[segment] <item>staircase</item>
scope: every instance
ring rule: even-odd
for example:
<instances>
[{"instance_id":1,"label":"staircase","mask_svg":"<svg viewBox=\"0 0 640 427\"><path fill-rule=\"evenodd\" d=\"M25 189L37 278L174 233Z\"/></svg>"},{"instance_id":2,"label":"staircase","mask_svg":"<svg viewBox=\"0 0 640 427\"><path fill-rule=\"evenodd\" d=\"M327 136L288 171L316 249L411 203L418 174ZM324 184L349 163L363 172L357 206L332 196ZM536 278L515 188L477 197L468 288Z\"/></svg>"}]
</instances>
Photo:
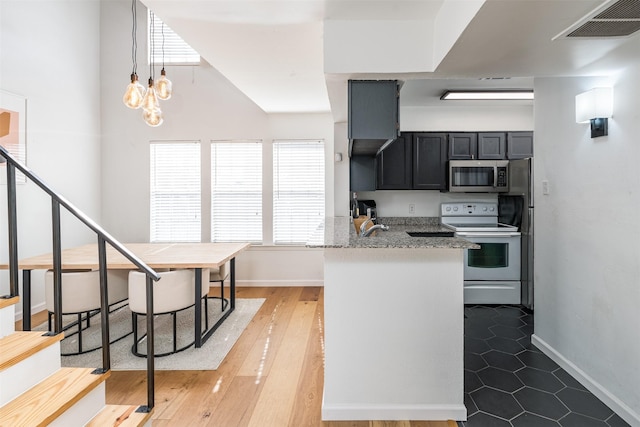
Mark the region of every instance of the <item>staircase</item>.
<instances>
[{"instance_id":1,"label":"staircase","mask_svg":"<svg viewBox=\"0 0 640 427\"><path fill-rule=\"evenodd\" d=\"M90 368L61 368L60 344L63 334L48 336L41 332L15 331L15 305L20 301L18 296L10 298L0 298L0 427L62 426L66 427L77 426L150 426L152 411L137 413L138 407L134 405L105 405L105 382L111 372Z\"/></svg>"}]
</instances>

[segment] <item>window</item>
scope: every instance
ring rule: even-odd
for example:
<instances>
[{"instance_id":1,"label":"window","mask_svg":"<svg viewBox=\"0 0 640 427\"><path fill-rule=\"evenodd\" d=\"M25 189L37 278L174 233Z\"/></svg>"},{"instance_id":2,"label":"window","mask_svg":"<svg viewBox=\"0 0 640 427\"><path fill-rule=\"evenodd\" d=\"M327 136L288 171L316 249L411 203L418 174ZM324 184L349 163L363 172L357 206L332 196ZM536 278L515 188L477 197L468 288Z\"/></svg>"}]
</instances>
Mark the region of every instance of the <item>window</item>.
<instances>
[{"instance_id":1,"label":"window","mask_svg":"<svg viewBox=\"0 0 640 427\"><path fill-rule=\"evenodd\" d=\"M324 218L325 197L324 154L324 141L273 141L273 228L274 244L304 244Z\"/></svg>"},{"instance_id":2,"label":"window","mask_svg":"<svg viewBox=\"0 0 640 427\"><path fill-rule=\"evenodd\" d=\"M262 242L262 143L258 141L246 142L212 142L211 150L211 242L228 242L239 241Z\"/></svg>"},{"instance_id":3,"label":"window","mask_svg":"<svg viewBox=\"0 0 640 427\"><path fill-rule=\"evenodd\" d=\"M150 146L150 242L201 242L200 151L200 143L195 141L152 142Z\"/></svg>"},{"instance_id":4,"label":"window","mask_svg":"<svg viewBox=\"0 0 640 427\"><path fill-rule=\"evenodd\" d=\"M148 49L150 57L150 62L157 64L186 65L200 65L200 55L176 33L163 22L149 9L148 19L150 30L146 33L149 34L148 46L153 46L153 57L151 57L151 48ZM164 62L163 59L163 49L164 51Z\"/></svg>"}]
</instances>

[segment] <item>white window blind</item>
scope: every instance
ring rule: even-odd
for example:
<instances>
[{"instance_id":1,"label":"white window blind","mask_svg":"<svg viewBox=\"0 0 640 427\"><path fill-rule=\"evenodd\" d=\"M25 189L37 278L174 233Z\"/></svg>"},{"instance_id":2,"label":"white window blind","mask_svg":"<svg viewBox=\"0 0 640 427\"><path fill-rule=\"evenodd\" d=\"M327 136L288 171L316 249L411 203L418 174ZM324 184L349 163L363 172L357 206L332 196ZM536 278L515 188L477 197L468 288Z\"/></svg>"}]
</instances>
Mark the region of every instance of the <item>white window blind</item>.
<instances>
[{"instance_id":1,"label":"white window blind","mask_svg":"<svg viewBox=\"0 0 640 427\"><path fill-rule=\"evenodd\" d=\"M216 242L232 242L237 241L262 242L262 143L258 141L245 142L233 141L212 142L211 147L211 241Z\"/></svg>"},{"instance_id":2,"label":"white window blind","mask_svg":"<svg viewBox=\"0 0 640 427\"><path fill-rule=\"evenodd\" d=\"M273 216L273 226L274 244L305 244L309 236L324 219L325 200L324 147L324 141L274 141L273 146Z\"/></svg>"},{"instance_id":3,"label":"white window blind","mask_svg":"<svg viewBox=\"0 0 640 427\"><path fill-rule=\"evenodd\" d=\"M163 45L164 47L164 63L175 65L200 65L200 55L176 33L170 28L149 9L148 22L149 22L148 41L150 62L159 65L163 65ZM151 53L153 45L153 56ZM164 35L164 44L163 41L163 33Z\"/></svg>"},{"instance_id":4,"label":"white window blind","mask_svg":"<svg viewBox=\"0 0 640 427\"><path fill-rule=\"evenodd\" d=\"M200 143L193 141L182 142L151 142L150 149L150 242L201 242L201 204Z\"/></svg>"}]
</instances>

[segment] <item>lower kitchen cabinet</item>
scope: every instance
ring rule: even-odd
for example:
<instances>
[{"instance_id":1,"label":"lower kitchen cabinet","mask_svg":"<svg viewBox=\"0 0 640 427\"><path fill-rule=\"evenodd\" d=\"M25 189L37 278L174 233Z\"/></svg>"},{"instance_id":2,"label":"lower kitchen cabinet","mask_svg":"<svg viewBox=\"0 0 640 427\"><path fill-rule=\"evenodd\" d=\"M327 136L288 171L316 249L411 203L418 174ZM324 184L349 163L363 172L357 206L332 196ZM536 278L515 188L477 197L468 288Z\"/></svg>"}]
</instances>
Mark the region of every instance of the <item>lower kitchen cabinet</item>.
<instances>
[{"instance_id":1,"label":"lower kitchen cabinet","mask_svg":"<svg viewBox=\"0 0 640 427\"><path fill-rule=\"evenodd\" d=\"M446 190L447 137L446 133L415 133L412 135L413 155L413 174L412 188L426 190Z\"/></svg>"},{"instance_id":2,"label":"lower kitchen cabinet","mask_svg":"<svg viewBox=\"0 0 640 427\"><path fill-rule=\"evenodd\" d=\"M403 190L412 188L412 142L410 133L403 133L401 136L388 145L376 158L377 166L377 189L382 190Z\"/></svg>"}]
</instances>

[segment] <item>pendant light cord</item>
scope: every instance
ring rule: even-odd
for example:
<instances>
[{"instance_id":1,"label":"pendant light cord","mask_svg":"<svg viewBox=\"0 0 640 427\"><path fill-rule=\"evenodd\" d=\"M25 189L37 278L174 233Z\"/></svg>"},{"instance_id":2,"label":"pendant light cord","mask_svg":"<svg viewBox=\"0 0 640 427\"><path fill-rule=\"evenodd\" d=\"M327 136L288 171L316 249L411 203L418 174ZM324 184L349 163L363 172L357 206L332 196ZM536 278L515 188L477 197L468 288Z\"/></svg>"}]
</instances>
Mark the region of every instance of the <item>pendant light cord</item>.
<instances>
[{"instance_id":1,"label":"pendant light cord","mask_svg":"<svg viewBox=\"0 0 640 427\"><path fill-rule=\"evenodd\" d=\"M149 63L150 67L150 79L154 80L154 64L155 56L154 58L155 48L155 17L154 13L150 10L150 59Z\"/></svg>"},{"instance_id":2,"label":"pendant light cord","mask_svg":"<svg viewBox=\"0 0 640 427\"><path fill-rule=\"evenodd\" d=\"M162 23L161 29L162 39L162 71L166 70L165 69L165 38L164 29L165 25L163 21Z\"/></svg>"},{"instance_id":3,"label":"pendant light cord","mask_svg":"<svg viewBox=\"0 0 640 427\"><path fill-rule=\"evenodd\" d=\"M131 8L132 14L132 62L133 66L132 70L132 74L137 75L137 17L137 13L136 0L132 0L132 4Z\"/></svg>"}]
</instances>

